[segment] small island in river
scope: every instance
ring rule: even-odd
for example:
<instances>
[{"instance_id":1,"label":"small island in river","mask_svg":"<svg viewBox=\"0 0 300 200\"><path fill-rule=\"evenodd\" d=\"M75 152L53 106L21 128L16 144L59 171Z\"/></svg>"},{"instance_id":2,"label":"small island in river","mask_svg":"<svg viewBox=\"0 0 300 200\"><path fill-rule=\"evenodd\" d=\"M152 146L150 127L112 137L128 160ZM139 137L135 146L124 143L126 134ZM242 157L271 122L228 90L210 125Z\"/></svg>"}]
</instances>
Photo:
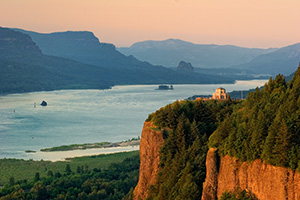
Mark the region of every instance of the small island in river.
<instances>
[{"instance_id":1,"label":"small island in river","mask_svg":"<svg viewBox=\"0 0 300 200\"><path fill-rule=\"evenodd\" d=\"M159 85L157 89L155 90L173 90L173 88L174 90L173 85L167 86L169 85Z\"/></svg>"}]
</instances>

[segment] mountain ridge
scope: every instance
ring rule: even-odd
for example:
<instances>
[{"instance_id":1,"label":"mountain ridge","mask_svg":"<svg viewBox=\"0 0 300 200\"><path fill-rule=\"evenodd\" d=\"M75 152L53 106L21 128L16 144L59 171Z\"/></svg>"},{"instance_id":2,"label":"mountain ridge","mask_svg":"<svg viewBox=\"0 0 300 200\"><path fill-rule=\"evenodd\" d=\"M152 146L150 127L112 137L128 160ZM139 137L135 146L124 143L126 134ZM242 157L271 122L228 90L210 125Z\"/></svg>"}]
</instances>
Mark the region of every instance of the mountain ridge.
<instances>
[{"instance_id":1,"label":"mountain ridge","mask_svg":"<svg viewBox=\"0 0 300 200\"><path fill-rule=\"evenodd\" d=\"M40 34L35 32L18 29L20 31L29 34L37 45L41 48L42 52L45 52L49 55L61 57L70 59L91 65L104 67L104 68L120 70L119 72L133 76L134 73L140 73L130 79L135 80L137 76L142 76L148 73L149 78L143 83L154 83L150 78L156 79L155 83L205 83L223 82L232 83L234 79L230 77L223 77L216 75L209 75L209 76L198 73L190 74L182 74L159 65L153 65L147 62L139 60L132 56L126 56L117 50L113 44L101 43L99 39L91 32L86 31L82 32L78 31L72 31L44 34ZM81 35L80 37L80 41L73 42L74 38L66 36L70 34L75 35ZM86 35L88 35L89 43L83 42ZM84 37L80 34L84 33ZM141 81L136 83L142 83ZM93 41L92 44L89 42Z\"/></svg>"},{"instance_id":2,"label":"mountain ridge","mask_svg":"<svg viewBox=\"0 0 300 200\"><path fill-rule=\"evenodd\" d=\"M128 57L115 50L114 45L102 43L90 32L70 32L54 34L41 34L30 31L31 36L26 35L26 31L21 32L6 28L0 28L0 50L3 52L0 56L0 94L62 89L107 89L115 85L150 84L179 84L188 83L192 84L215 83L233 83L234 79L226 77L216 76L208 76L203 74L195 73L184 74L159 66L154 66L146 62L142 62L131 56ZM53 55L46 55L42 53L48 50L50 52L54 52ZM7 39L7 34L11 36L15 35L16 39ZM43 40L42 46L45 45L43 49L38 48L42 45L36 42ZM51 37L55 36L47 41L44 37ZM53 45L48 49L46 48L48 44ZM74 39L70 35L77 35ZM31 39L35 36L35 41Z\"/></svg>"},{"instance_id":3,"label":"mountain ridge","mask_svg":"<svg viewBox=\"0 0 300 200\"><path fill-rule=\"evenodd\" d=\"M297 66L300 61L300 43L296 43L285 47L283 47L273 52L268 53L258 56L251 61L252 62L246 63L235 67L242 68L254 71L257 73L261 73L268 74L273 76L279 73L286 75L289 75L298 69L294 66Z\"/></svg>"},{"instance_id":4,"label":"mountain ridge","mask_svg":"<svg viewBox=\"0 0 300 200\"><path fill-rule=\"evenodd\" d=\"M98 77L97 75L105 73L107 77L111 77L113 73L106 69L83 64L72 60L43 55L41 51L28 35L5 28L0 28L0 51L2 52L0 56L0 94L39 91L61 89L88 88L92 89L107 89L114 84L113 82L105 80L105 77Z\"/></svg>"},{"instance_id":5,"label":"mountain ridge","mask_svg":"<svg viewBox=\"0 0 300 200\"><path fill-rule=\"evenodd\" d=\"M151 63L165 66L170 68L175 67L177 63L182 60L192 63L195 67L204 68L213 68L215 67L224 68L239 64L245 63L249 61L253 58L265 52L270 52L276 49L269 48L271 49L248 48L231 45L202 44L196 44L178 39L169 39L161 41L149 40L135 43L129 47L117 48L126 55L132 55L136 57L141 60L144 60Z\"/></svg>"}]
</instances>

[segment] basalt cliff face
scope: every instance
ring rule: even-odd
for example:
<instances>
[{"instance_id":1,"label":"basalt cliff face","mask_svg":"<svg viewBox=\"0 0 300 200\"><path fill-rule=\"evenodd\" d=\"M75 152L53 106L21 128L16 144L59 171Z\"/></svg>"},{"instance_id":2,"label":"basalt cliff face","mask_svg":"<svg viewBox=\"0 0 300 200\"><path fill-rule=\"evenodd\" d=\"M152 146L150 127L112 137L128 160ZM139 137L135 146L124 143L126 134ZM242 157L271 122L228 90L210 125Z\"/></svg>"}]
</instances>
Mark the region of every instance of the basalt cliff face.
<instances>
[{"instance_id":1,"label":"basalt cliff face","mask_svg":"<svg viewBox=\"0 0 300 200\"><path fill-rule=\"evenodd\" d=\"M216 149L211 148L207 153L206 166L206 178L202 195L202 200L211 200L220 199L220 198L224 192L228 191L237 192L235 191L245 190L260 200L300 200L300 174L297 172L288 168L278 167L266 164L258 159L251 163L243 162L229 156L219 157ZM144 125L140 145L140 166L139 181L134 191L134 200L146 199L150 185L156 184L157 175L160 168L159 165L159 150L163 143L163 138L160 131L155 130L155 126L150 122L145 122Z\"/></svg>"},{"instance_id":2,"label":"basalt cliff face","mask_svg":"<svg viewBox=\"0 0 300 200\"><path fill-rule=\"evenodd\" d=\"M134 191L134 200L145 199L148 194L148 190L149 186L155 184L156 182L160 159L159 158L159 150L163 143L163 137L160 131L155 130L155 126L150 122L145 122L144 125L141 137L140 146L140 164L139 181Z\"/></svg>"},{"instance_id":3,"label":"basalt cliff face","mask_svg":"<svg viewBox=\"0 0 300 200\"><path fill-rule=\"evenodd\" d=\"M242 162L235 158L227 156L219 158L216 149L209 149L207 156L206 165L207 173L202 196L202 200L215 200L216 198L220 198L225 191L230 191L234 192L240 190L245 190L251 193L259 200L300 200L300 174L293 170L281 167L277 167L266 164L260 160L256 160L252 163Z\"/></svg>"}]
</instances>

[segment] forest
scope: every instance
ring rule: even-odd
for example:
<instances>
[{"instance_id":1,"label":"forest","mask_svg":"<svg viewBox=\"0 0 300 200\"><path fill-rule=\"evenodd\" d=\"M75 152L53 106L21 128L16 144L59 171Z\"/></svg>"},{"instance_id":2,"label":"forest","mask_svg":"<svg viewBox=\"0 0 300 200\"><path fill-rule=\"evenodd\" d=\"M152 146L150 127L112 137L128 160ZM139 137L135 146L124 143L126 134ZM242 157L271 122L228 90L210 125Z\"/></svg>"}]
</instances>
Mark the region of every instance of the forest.
<instances>
[{"instance_id":1,"label":"forest","mask_svg":"<svg viewBox=\"0 0 300 200\"><path fill-rule=\"evenodd\" d=\"M288 167L294 170L299 169L300 163L300 103L300 69L298 69L291 81L286 82L284 76L278 74L274 81L272 78L261 90L256 89L256 91L248 94L247 100L234 107L234 111L226 116L224 120L218 127L209 140L209 146L217 148L220 155L227 155L238 158L242 161L246 161L250 162L256 159L261 159L267 163L275 166Z\"/></svg>"},{"instance_id":2,"label":"forest","mask_svg":"<svg viewBox=\"0 0 300 200\"><path fill-rule=\"evenodd\" d=\"M133 189L137 183L139 167L139 156L137 151L133 153L121 153L112 156L100 155L100 159L96 159L96 156L80 158L82 165L78 165L78 162L67 162L53 163L47 164L50 168L46 171L44 173L36 172L31 179L27 178L20 180L16 180L15 177L11 176L8 181L0 190L0 200L25 199L33 199L37 200L54 199L66 199L70 200L75 199L94 199L117 200L129 198L132 193ZM93 160L106 162L110 162L115 158L115 163L111 163L108 167L104 167L105 163L97 165L103 167L96 167L92 168L87 164L83 164L91 161L93 166ZM36 163L32 161L28 161L24 163L24 161L16 160L15 162L23 162L25 168L32 166L32 168L37 165L41 167L45 165L45 161L35 161ZM132 155L126 158L121 162L116 162L120 156L127 156ZM63 171L58 171L62 164L65 166ZM1 160L1 163L9 163L5 160Z\"/></svg>"},{"instance_id":3,"label":"forest","mask_svg":"<svg viewBox=\"0 0 300 200\"><path fill-rule=\"evenodd\" d=\"M153 122L162 132L164 139L164 143L160 151L160 168L157 183L151 187L147 199L163 200L164 199L200 199L206 171L205 166L206 154L209 148L217 148L220 156L227 155L238 158L242 161L252 162L256 159L261 159L267 163L276 166L288 167L294 170L300 168L300 97L300 67L295 74L292 80L286 82L284 75L279 75L274 79L270 78L263 88L258 88L253 92L249 93L246 100L234 100L230 99L223 101L210 100L206 101L201 100L176 102L168 105L151 114L147 120ZM253 199L244 192L246 191L242 191L238 194L224 193L221 199Z\"/></svg>"},{"instance_id":4,"label":"forest","mask_svg":"<svg viewBox=\"0 0 300 200\"><path fill-rule=\"evenodd\" d=\"M160 150L160 168L156 185L151 185L147 199L162 200L179 200L183 199L188 200L200 199L206 175L205 161L208 148L217 148L220 156L227 155L238 158L242 161L251 162L258 158L271 165L285 167L300 171L300 68L298 68L292 80L286 82L284 75L277 75L275 79L271 79L261 88L249 93L246 100L233 100L229 98L223 101L215 100L177 101L164 107L149 115L147 121L152 121L161 132L164 142ZM114 164L106 170L101 169L87 170L81 167L71 170L67 165L64 174L49 173L47 177L40 178L37 173L33 182L20 181L16 183L12 182L0 190L1 199L12 199L16 198L31 199L118 199L132 199L132 189L137 183L138 166L138 157L127 159L122 164ZM238 194L224 193L221 199L252 199L244 190Z\"/></svg>"},{"instance_id":5,"label":"forest","mask_svg":"<svg viewBox=\"0 0 300 200\"><path fill-rule=\"evenodd\" d=\"M168 199L172 200L177 199L200 199L201 197L203 184L206 172L205 165L206 154L208 150L207 142L209 137L216 129L221 121L225 118L227 114L232 112L234 105L238 104L238 101L233 101L229 100L225 101L212 100L208 101L199 100L193 101L177 101L162 108L150 115L147 121L152 121L158 128L162 130L164 141L163 145L160 151L160 165L161 169L159 172L157 183L150 188L150 192L147 199L158 199L162 200Z\"/></svg>"}]
</instances>

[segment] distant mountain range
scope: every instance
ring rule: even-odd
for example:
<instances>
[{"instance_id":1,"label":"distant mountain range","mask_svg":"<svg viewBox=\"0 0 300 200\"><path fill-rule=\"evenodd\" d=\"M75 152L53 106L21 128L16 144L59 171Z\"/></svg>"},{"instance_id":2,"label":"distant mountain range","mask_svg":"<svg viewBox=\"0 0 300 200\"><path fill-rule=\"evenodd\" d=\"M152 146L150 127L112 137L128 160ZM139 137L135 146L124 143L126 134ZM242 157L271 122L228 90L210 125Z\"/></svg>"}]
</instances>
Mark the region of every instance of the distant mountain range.
<instances>
[{"instance_id":1,"label":"distant mountain range","mask_svg":"<svg viewBox=\"0 0 300 200\"><path fill-rule=\"evenodd\" d=\"M160 66L155 66L146 62L142 62L131 56L126 56L117 51L112 44L100 43L93 33L89 32L65 32L59 33L43 34L17 29L0 28L0 94L19 92L25 92L46 90L69 89L81 89L94 88L99 89L108 88L114 85L134 84L189 83L230 83L235 82L233 78L217 76L209 76L197 73L182 73Z\"/></svg>"},{"instance_id":2,"label":"distant mountain range","mask_svg":"<svg viewBox=\"0 0 300 200\"><path fill-rule=\"evenodd\" d=\"M116 50L115 46L112 44L104 43L100 43L99 39L91 32L85 31L76 31L58 32L46 34L39 33L30 31L26 31L21 29L13 29L15 30L29 35L32 39L38 46L45 55L49 55L66 58L93 65L98 66L102 66L107 68L122 69L139 69L150 68L154 67L151 64L139 61L132 56L126 56Z\"/></svg>"},{"instance_id":3,"label":"distant mountain range","mask_svg":"<svg viewBox=\"0 0 300 200\"><path fill-rule=\"evenodd\" d=\"M104 88L108 88L114 83L108 79L116 76L111 70L80 63L72 60L56 57L44 55L41 51L28 35L5 28L0 28L0 94L25 92L46 90L65 89Z\"/></svg>"},{"instance_id":4,"label":"distant mountain range","mask_svg":"<svg viewBox=\"0 0 300 200\"><path fill-rule=\"evenodd\" d=\"M154 64L161 65L171 68L175 68L180 61L190 62L195 68L195 72L213 74L217 72L220 74L227 74L230 76L234 76L241 73L248 74L254 73L257 74L263 74L268 76L280 73L285 75L289 75L297 69L300 58L300 44L296 44L278 49L274 48L267 49L247 48L240 47L229 45L207 45L195 44L175 39L170 39L162 41L145 41L136 43L128 48L119 48L120 51L126 55L132 55L141 60L149 62ZM229 68L224 71L223 68Z\"/></svg>"},{"instance_id":5,"label":"distant mountain range","mask_svg":"<svg viewBox=\"0 0 300 200\"><path fill-rule=\"evenodd\" d=\"M280 74L289 75L294 72L295 72L297 68L300 61L300 43L296 44L281 48L273 52L261 55L256 57L251 61L248 63L242 64L234 67L246 69L248 69L257 73L264 74L269 74L270 76L274 76L280 73Z\"/></svg>"},{"instance_id":6,"label":"distant mountain range","mask_svg":"<svg viewBox=\"0 0 300 200\"><path fill-rule=\"evenodd\" d=\"M0 94L20 92L65 89L100 89L109 88L114 85L135 84L207 84L232 83L237 79L250 79L260 74L273 75L280 73L288 75L295 71L300 60L300 43L279 49L252 49L233 46L205 45L198 45L179 40L153 41L140 42L129 48L119 48L123 52L134 51L136 55L127 56L118 51L113 44L102 43L92 32L84 31L71 31L45 34L17 29L0 28ZM190 62L195 70L175 70L180 61ZM139 60L135 57L140 55L149 58L148 62Z\"/></svg>"},{"instance_id":7,"label":"distant mountain range","mask_svg":"<svg viewBox=\"0 0 300 200\"><path fill-rule=\"evenodd\" d=\"M160 65L171 68L176 67L179 62L183 60L183 61L190 62L194 67L199 68L227 68L232 66L249 62L254 58L259 55L271 52L277 49L258 49L246 48L230 45L210 45L196 44L176 39L167 39L169 40L157 41L146 41L135 43L131 47L127 48L119 48L120 51L126 55L132 55L141 60L149 62L153 64Z\"/></svg>"}]
</instances>

